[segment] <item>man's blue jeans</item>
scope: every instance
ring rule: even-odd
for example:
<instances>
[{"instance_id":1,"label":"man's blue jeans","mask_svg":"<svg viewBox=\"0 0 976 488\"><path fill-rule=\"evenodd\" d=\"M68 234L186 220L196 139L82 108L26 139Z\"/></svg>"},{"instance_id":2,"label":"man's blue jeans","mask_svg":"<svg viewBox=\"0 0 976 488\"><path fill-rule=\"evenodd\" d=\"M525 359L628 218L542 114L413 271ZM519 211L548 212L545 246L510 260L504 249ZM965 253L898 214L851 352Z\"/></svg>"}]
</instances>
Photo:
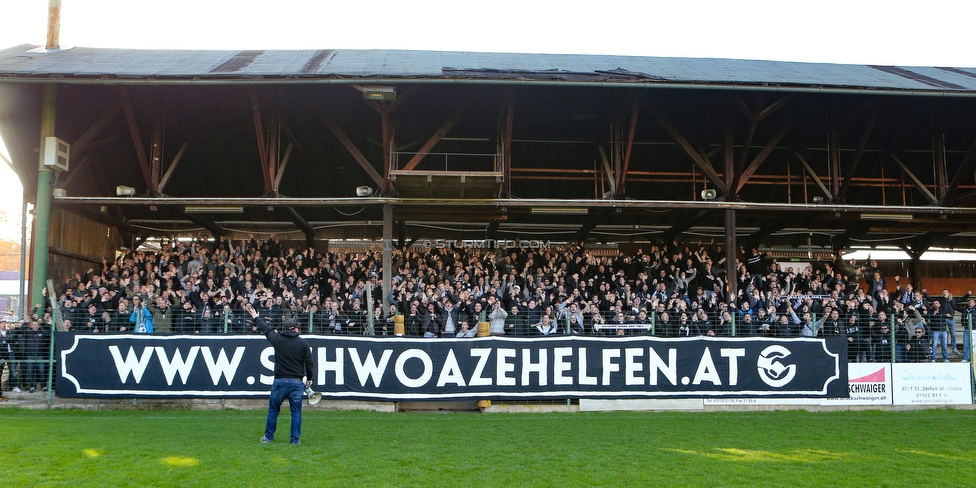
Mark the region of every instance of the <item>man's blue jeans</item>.
<instances>
[{"instance_id":1,"label":"man's blue jeans","mask_svg":"<svg viewBox=\"0 0 976 488\"><path fill-rule=\"evenodd\" d=\"M896 362L900 363L907 362L906 349L905 344L900 343L896 345Z\"/></svg>"},{"instance_id":2,"label":"man's blue jeans","mask_svg":"<svg viewBox=\"0 0 976 488\"><path fill-rule=\"evenodd\" d=\"M949 338L951 342L952 348L953 350L957 350L956 325L954 318L945 320L949 330Z\"/></svg>"},{"instance_id":3,"label":"man's blue jeans","mask_svg":"<svg viewBox=\"0 0 976 488\"><path fill-rule=\"evenodd\" d=\"M47 363L44 357L28 357L28 362L21 363L26 366L26 375L28 383L28 388L35 388L37 384L41 384L43 386L47 386Z\"/></svg>"},{"instance_id":4,"label":"man's blue jeans","mask_svg":"<svg viewBox=\"0 0 976 488\"><path fill-rule=\"evenodd\" d=\"M6 362L9 371L8 376L8 384L10 388L19 387L21 378L18 377L18 370L20 365L18 361L15 353L11 352ZM0 373L2 373L2 367L0 367Z\"/></svg>"},{"instance_id":5,"label":"man's blue jeans","mask_svg":"<svg viewBox=\"0 0 976 488\"><path fill-rule=\"evenodd\" d=\"M932 331L932 340L933 338L931 353L931 361L934 362L937 360L936 351L940 341L942 345L942 352L943 362L948 362L948 331Z\"/></svg>"},{"instance_id":6,"label":"man's blue jeans","mask_svg":"<svg viewBox=\"0 0 976 488\"><path fill-rule=\"evenodd\" d=\"M269 440L273 440L277 424L277 420L281 406L285 399L289 400L291 416L291 423L290 442L295 443L299 442L301 431L302 416L301 412L304 389L304 382L299 379L275 379L272 386L265 433L265 437Z\"/></svg>"},{"instance_id":7,"label":"man's blue jeans","mask_svg":"<svg viewBox=\"0 0 976 488\"><path fill-rule=\"evenodd\" d=\"M971 336L971 332L968 328L964 327L963 330L964 343L963 354L963 360L967 362L971 360L972 351Z\"/></svg>"}]
</instances>

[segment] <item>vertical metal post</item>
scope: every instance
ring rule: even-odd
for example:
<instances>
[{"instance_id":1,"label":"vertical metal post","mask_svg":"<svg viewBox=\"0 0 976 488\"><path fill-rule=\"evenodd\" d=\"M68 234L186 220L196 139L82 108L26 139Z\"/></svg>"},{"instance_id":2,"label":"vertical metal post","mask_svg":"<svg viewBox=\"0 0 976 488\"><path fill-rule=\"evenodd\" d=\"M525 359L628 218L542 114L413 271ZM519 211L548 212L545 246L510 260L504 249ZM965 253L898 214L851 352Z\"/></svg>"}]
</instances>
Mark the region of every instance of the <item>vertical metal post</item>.
<instances>
[{"instance_id":1,"label":"vertical metal post","mask_svg":"<svg viewBox=\"0 0 976 488\"><path fill-rule=\"evenodd\" d=\"M48 361L47 403L50 407L53 400L53 378L55 334L58 323L54 284L47 279L48 257L53 171L44 167L44 137L55 135L56 97L56 85L48 84L44 86L42 104L40 144L37 198L35 209L35 225L40 227L40 233L35 226L34 254L32 273L32 300L42 300L43 289L45 285L50 285L48 289L48 297L52 307L52 325ZM46 49L59 49L59 35L61 0L49 0L48 23ZM26 243L22 241L22 255ZM23 294L23 285L19 291ZM25 273L21 272L21 280Z\"/></svg>"},{"instance_id":2,"label":"vertical metal post","mask_svg":"<svg viewBox=\"0 0 976 488\"><path fill-rule=\"evenodd\" d=\"M26 198L22 197L21 234L21 251L20 262L19 285L19 311L18 316L22 319L27 316L29 308L27 304L25 289L26 279L26 251L27 243L26 238L27 230L27 202Z\"/></svg>"},{"instance_id":3,"label":"vertical metal post","mask_svg":"<svg viewBox=\"0 0 976 488\"><path fill-rule=\"evenodd\" d=\"M373 285L371 280L367 279L366 286L367 291L366 298L367 324L365 332L365 335L371 336L375 335L375 319L374 314Z\"/></svg>"},{"instance_id":4,"label":"vertical metal post","mask_svg":"<svg viewBox=\"0 0 976 488\"><path fill-rule=\"evenodd\" d=\"M52 327L50 332L49 353L47 363L47 371L48 375L47 382L47 390L46 401L49 406L53 403L54 383L55 351L55 335L58 330L62 328L62 323L56 297L53 293L48 293L48 303L52 308ZM47 283L49 291L53 289L53 281L48 279Z\"/></svg>"},{"instance_id":5,"label":"vertical metal post","mask_svg":"<svg viewBox=\"0 0 976 488\"><path fill-rule=\"evenodd\" d=\"M728 209L725 216L726 274L727 293L726 300L730 308L734 307L737 302L737 278L736 257L737 253L736 232L736 215L734 210Z\"/></svg>"},{"instance_id":6,"label":"vertical metal post","mask_svg":"<svg viewBox=\"0 0 976 488\"><path fill-rule=\"evenodd\" d=\"M35 223L35 233L33 245L34 258L33 260L30 303L43 303L43 292L48 276L48 260L53 171L43 165L43 149L39 156L36 204L34 213ZM57 89L55 84L45 84L43 91L42 112L41 116L40 147L44 148L44 138L55 135L56 96ZM53 294L54 290L48 292Z\"/></svg>"},{"instance_id":7,"label":"vertical metal post","mask_svg":"<svg viewBox=\"0 0 976 488\"><path fill-rule=\"evenodd\" d=\"M890 346L891 354L890 358L892 363L897 361L896 353L897 354L896 342L895 319L894 314L889 318L890 322L889 328L890 334Z\"/></svg>"},{"instance_id":8,"label":"vertical metal post","mask_svg":"<svg viewBox=\"0 0 976 488\"><path fill-rule=\"evenodd\" d=\"M389 299L392 288L392 277L394 273L392 266L392 245L393 223L392 214L393 210L390 204L383 204L383 238L382 273L383 313L387 313L389 309Z\"/></svg>"},{"instance_id":9,"label":"vertical metal post","mask_svg":"<svg viewBox=\"0 0 976 488\"><path fill-rule=\"evenodd\" d=\"M970 367L972 373L976 373L976 368L972 350L974 345L973 341L976 340L973 333L973 314L968 314L967 329L966 333L969 334L970 341L970 349L969 353ZM975 403L976 401L976 374L971 374L971 395Z\"/></svg>"},{"instance_id":10,"label":"vertical metal post","mask_svg":"<svg viewBox=\"0 0 976 488\"><path fill-rule=\"evenodd\" d=\"M45 49L51 50L54 49L59 49L60 13L61 13L61 0L49 0L48 18L47 35Z\"/></svg>"}]
</instances>

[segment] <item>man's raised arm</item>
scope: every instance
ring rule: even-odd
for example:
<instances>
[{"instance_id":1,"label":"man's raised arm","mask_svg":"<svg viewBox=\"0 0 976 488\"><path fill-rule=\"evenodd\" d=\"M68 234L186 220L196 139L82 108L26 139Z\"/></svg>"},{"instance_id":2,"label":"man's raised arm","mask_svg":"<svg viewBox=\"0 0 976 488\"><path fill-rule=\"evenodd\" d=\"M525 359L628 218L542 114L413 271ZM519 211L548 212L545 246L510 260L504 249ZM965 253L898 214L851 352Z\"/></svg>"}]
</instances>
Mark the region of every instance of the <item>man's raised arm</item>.
<instances>
[{"instance_id":1,"label":"man's raised arm","mask_svg":"<svg viewBox=\"0 0 976 488\"><path fill-rule=\"evenodd\" d=\"M266 335L268 332L272 330L271 326L267 323L265 319L259 315L258 311L254 308L252 304L246 302L245 309L251 316L256 322L258 328L260 329L261 333Z\"/></svg>"}]
</instances>

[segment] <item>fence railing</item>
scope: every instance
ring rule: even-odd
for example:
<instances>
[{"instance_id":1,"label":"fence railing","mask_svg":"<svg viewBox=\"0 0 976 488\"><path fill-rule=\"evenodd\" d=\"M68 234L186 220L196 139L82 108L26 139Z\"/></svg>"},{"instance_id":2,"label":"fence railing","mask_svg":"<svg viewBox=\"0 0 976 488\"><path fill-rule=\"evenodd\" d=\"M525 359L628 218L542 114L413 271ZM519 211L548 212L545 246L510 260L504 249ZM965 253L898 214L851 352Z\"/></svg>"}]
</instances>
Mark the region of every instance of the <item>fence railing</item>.
<instances>
[{"instance_id":1,"label":"fence railing","mask_svg":"<svg viewBox=\"0 0 976 488\"><path fill-rule=\"evenodd\" d=\"M791 314L746 317L738 312L722 311L704 312L678 311L652 312L645 316L633 311L602 310L598 312L552 312L551 317L552 333L606 336L651 335L661 337L719 336L726 337L789 337L835 335L848 335L852 338L850 348L853 360L870 361L879 357L894 358L896 362L932 360L932 333L923 321L924 332L921 339L914 337L915 320L904 322L891 315L885 324L860 320L853 326L842 319L842 330L824 330L822 318L812 313L810 320L797 322ZM394 335L393 321L391 316L375 316L368 310L315 311L271 309L260 312L271 327L278 327L287 319L297 319L304 333L359 335ZM254 320L245 311L230 309L207 313L179 309L153 316L155 334L244 334L260 332ZM103 310L92 316L87 312L73 313L62 310L58 317L70 323L72 331L80 333L136 333L137 323L144 319L131 311ZM545 335L537 328L542 322L543 311L530 311L512 315L505 319L504 335L521 336ZM969 334L973 326L974 316L958 314L955 320L956 327L947 334L955 358L959 336L963 339L964 350L960 355L971 360ZM432 327L426 315L421 313L414 319L445 336L442 317L436 317ZM472 329L486 317L462 315ZM928 351L918 351L920 344L928 346ZM783 316L787 318L787 324L780 323ZM941 346L936 352L941 356ZM421 329L416 335L424 335Z\"/></svg>"},{"instance_id":2,"label":"fence railing","mask_svg":"<svg viewBox=\"0 0 976 488\"><path fill-rule=\"evenodd\" d=\"M559 314L552 323L557 334L574 334L612 336L650 335L665 337L687 337L713 335L739 337L795 337L808 334L822 335L824 331L808 325L820 322L814 315L808 323L795 324L791 316L789 327L783 328L767 322L748 323L736 314L706 313L701 321L674 320L656 312L636 320L630 315L615 311L584 314L582 324L575 327L572 314ZM866 334L850 335L848 362L927 362L942 357L942 349L957 344L959 334L963 337L963 358L972 360L973 315L957 315L955 328L948 344L934 348L927 327L916 338L915 323L904 323L892 316L885 324L875 323ZM39 331L47 342L42 346L28 341L28 324L24 322L10 325L7 336L10 352L0 356L0 375L6 366L7 389L36 390L46 391L50 403L54 387L56 360L51 324L42 325ZM281 326L286 319L296 319L305 333L317 334L394 336L395 329L392 317L372 317L369 312L349 312L272 310L261 313L272 327ZM245 311L223 310L213 315L177 312L169 317L169 324L157 323L156 334L239 334L260 333L255 323ZM62 320L71 321L71 331L78 333L105 334L124 334L135 333L134 321L140 318L127 311L107 310L108 315L89 316L87 320L64 311L59 314ZM543 335L528 321L538 318L529 312L524 322L518 319L518 325L506 323L505 335L524 336ZM483 322L486 317L483 313L470 319Z\"/></svg>"}]
</instances>

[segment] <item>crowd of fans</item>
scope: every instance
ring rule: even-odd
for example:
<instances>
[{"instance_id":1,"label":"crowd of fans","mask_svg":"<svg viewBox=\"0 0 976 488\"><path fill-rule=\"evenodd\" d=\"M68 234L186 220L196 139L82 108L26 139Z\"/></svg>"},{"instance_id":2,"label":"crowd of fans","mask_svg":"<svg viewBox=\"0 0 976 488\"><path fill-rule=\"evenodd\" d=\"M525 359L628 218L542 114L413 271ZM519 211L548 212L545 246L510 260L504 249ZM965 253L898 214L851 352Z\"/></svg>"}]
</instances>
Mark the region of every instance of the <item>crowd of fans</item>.
<instances>
[{"instance_id":1,"label":"crowd of fans","mask_svg":"<svg viewBox=\"0 0 976 488\"><path fill-rule=\"evenodd\" d=\"M730 256L721 245L654 245L629 255L600 256L576 245L540 249L510 248L496 250L453 248L395 251L391 291L382 290L381 251L355 253L329 252L286 247L273 237L265 241L221 239L213 243L189 242L164 243L159 250L126 251L113 261L103 259L102 267L64 278L57 293L59 329L87 333L257 333L257 328L243 308L249 302L272 324L294 318L310 333L394 335L394 315L402 315L406 337L473 337L480 322L488 322L491 335L541 336L558 334L688 336L845 336L849 342L850 361L892 361L918 361L935 360L939 343L944 361L950 354L970 360L968 339L961 354L956 343L956 324L970 328L976 304L968 294L958 301L946 290L934 297L895 276L890 284L873 261L859 266L839 259L794 269L753 248ZM55 321L53 312L40 309L29 319L11 321L3 335L8 356L29 357L40 352L34 343L45 340ZM727 297L726 259L735 259L737 296ZM390 306L383 310L384 292Z\"/></svg>"}]
</instances>

